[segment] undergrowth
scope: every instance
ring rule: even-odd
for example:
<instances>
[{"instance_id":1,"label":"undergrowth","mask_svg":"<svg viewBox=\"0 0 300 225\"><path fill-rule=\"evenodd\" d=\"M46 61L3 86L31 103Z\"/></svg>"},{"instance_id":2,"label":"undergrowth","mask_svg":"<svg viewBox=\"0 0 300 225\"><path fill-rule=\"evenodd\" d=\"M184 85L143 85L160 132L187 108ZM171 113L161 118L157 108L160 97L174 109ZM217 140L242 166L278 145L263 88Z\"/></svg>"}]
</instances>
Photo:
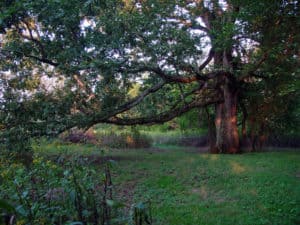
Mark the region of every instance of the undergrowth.
<instances>
[{"instance_id":1,"label":"undergrowth","mask_svg":"<svg viewBox=\"0 0 300 225\"><path fill-rule=\"evenodd\" d=\"M119 225L126 224L139 225L152 223L152 218L148 204L142 203L132 205L130 211L126 214L124 209L125 205L117 200L113 193L113 185L111 177L111 162L105 162L99 167L91 166L86 158L78 157L69 158L59 157L56 162L51 161L41 157L35 157L29 168L22 164L1 159L0 170L0 208L1 212L0 216L0 224L11 225L15 224L20 225L34 225L32 224L47 225L51 224L60 225Z\"/></svg>"}]
</instances>

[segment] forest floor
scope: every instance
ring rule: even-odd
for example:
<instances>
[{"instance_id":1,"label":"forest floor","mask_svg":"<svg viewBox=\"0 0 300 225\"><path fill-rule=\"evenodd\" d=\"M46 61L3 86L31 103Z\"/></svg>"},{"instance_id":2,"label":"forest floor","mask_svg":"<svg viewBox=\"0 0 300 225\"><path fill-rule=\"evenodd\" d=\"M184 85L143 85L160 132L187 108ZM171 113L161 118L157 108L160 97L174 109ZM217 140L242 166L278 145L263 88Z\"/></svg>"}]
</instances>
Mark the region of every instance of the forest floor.
<instances>
[{"instance_id":1,"label":"forest floor","mask_svg":"<svg viewBox=\"0 0 300 225\"><path fill-rule=\"evenodd\" d=\"M94 146L70 145L53 148L53 146L43 146L37 152L49 158L57 156L61 154L85 157L92 165L100 168L104 161L110 159L115 161L112 171L114 188L115 188L114 196L129 205L133 203L150 201L154 224L161 225L249 225L270 224L287 225L300 224L300 151L294 151L253 153L234 155L210 155L196 148L172 146L157 146L149 149L127 150L123 149L99 151Z\"/></svg>"}]
</instances>

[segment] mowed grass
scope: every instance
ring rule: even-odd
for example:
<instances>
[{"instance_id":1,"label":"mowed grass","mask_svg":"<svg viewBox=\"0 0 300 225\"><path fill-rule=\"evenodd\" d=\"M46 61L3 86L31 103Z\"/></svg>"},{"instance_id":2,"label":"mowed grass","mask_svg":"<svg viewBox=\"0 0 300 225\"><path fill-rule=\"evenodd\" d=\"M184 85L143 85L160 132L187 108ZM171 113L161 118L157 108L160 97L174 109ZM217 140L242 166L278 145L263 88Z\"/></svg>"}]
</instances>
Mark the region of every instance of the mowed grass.
<instances>
[{"instance_id":1,"label":"mowed grass","mask_svg":"<svg viewBox=\"0 0 300 225\"><path fill-rule=\"evenodd\" d=\"M115 188L115 195L122 199L129 204L137 202L150 200L154 220L154 224L161 225L243 225L256 225L260 224L281 225L300 224L300 153L291 151L283 152L254 153L235 155L219 155L201 154L194 151L187 151L183 148L175 148L163 149L121 150L105 151L105 155L117 161L113 167L113 181ZM85 151L84 147L78 145L77 155L83 154L85 156L92 155L91 160L101 157L103 153L94 148L89 148ZM61 153L67 150L52 149L52 153L48 148L48 154ZM101 168L100 161L95 160L93 166ZM72 152L67 149L68 155ZM73 145L72 149L77 149Z\"/></svg>"}]
</instances>

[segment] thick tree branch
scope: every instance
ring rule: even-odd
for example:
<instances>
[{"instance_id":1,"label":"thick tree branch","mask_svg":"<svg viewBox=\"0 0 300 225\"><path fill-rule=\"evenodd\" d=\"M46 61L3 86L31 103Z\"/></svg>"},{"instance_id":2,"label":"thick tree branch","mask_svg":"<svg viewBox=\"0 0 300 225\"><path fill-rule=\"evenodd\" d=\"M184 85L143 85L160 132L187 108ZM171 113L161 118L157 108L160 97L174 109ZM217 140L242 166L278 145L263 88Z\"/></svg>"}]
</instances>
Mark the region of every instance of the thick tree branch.
<instances>
[{"instance_id":1,"label":"thick tree branch","mask_svg":"<svg viewBox=\"0 0 300 225\"><path fill-rule=\"evenodd\" d=\"M209 105L221 102L223 101L219 98L214 98L213 99L209 99L209 100L204 102L200 102L196 100L186 105L181 106L171 110L149 117L131 118L127 118L113 117L107 120L103 121L94 121L95 124L99 122L101 122L120 125L127 125L148 124L152 124L163 123L168 121L176 117L181 115L186 112L194 108L200 107L204 107Z\"/></svg>"}]
</instances>

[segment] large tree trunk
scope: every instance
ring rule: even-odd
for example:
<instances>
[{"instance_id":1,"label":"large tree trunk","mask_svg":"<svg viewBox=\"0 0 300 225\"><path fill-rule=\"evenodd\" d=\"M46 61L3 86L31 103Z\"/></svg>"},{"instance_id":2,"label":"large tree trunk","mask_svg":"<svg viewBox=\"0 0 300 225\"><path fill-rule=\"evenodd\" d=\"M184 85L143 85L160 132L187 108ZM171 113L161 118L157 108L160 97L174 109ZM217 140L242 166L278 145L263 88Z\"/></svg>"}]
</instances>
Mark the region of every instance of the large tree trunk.
<instances>
[{"instance_id":1,"label":"large tree trunk","mask_svg":"<svg viewBox=\"0 0 300 225\"><path fill-rule=\"evenodd\" d=\"M229 153L233 154L239 152L239 139L237 123L237 91L231 86L229 81L225 77L226 81L224 87L223 85L224 102L220 104L216 105L216 115L215 119L216 133L216 141L215 148L210 151L220 153Z\"/></svg>"},{"instance_id":2,"label":"large tree trunk","mask_svg":"<svg viewBox=\"0 0 300 225\"><path fill-rule=\"evenodd\" d=\"M206 107L205 109L206 117L208 125L208 141L209 145L210 153L217 153L215 148L216 138L216 128L214 123L214 119L210 114L208 108Z\"/></svg>"}]
</instances>

